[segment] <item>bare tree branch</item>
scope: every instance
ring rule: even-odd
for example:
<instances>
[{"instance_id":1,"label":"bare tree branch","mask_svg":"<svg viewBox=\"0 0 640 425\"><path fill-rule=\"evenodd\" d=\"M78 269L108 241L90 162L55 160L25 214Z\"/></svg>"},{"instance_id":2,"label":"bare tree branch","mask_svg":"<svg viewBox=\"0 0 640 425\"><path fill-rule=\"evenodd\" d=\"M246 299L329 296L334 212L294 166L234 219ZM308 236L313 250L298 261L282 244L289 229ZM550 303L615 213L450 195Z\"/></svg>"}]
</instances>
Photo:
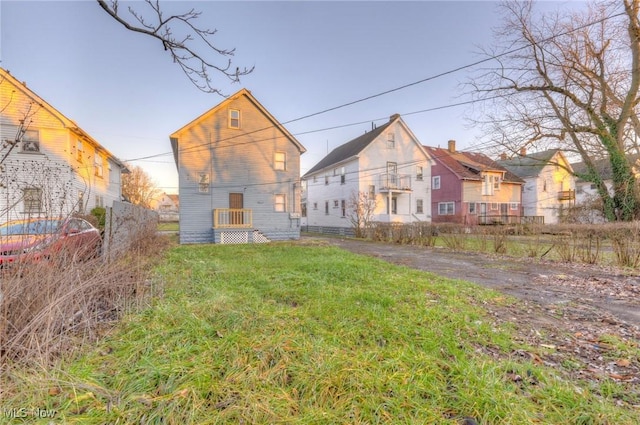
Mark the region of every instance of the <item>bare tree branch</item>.
<instances>
[{"instance_id":1,"label":"bare tree branch","mask_svg":"<svg viewBox=\"0 0 640 425\"><path fill-rule=\"evenodd\" d=\"M192 9L184 13L172 15L165 17L161 8L159 0L144 0L149 17L130 6L127 8L128 13L121 13L118 0L96 0L102 9L128 30L152 37L160 41L165 51L169 52L174 62L178 64L193 84L200 90L225 96L221 90L215 87L213 80L214 74L223 76L233 83L240 81L240 77L250 74L255 67L246 68L232 67L231 57L235 55L235 49L221 49L215 46L211 40L217 31L198 27L195 21L201 16L201 12ZM207 56L213 52L222 63L217 62Z\"/></svg>"},{"instance_id":2,"label":"bare tree branch","mask_svg":"<svg viewBox=\"0 0 640 425\"><path fill-rule=\"evenodd\" d=\"M484 107L483 117L475 122L483 127L497 146L516 152L523 146L560 148L578 155L588 170L580 176L596 184L609 220L629 220L640 217L640 193L628 152L640 148L637 141L640 124L640 22L638 18L640 0L604 1L589 3L587 11L534 15L534 2L530 0L501 4L505 15L504 25L496 34L497 45L483 54L496 58L495 66L483 69L474 76L470 85L475 100L490 100ZM599 159L608 159L613 176L613 194L605 186L603 173L594 166ZM619 12L622 4L625 12Z\"/></svg>"}]
</instances>

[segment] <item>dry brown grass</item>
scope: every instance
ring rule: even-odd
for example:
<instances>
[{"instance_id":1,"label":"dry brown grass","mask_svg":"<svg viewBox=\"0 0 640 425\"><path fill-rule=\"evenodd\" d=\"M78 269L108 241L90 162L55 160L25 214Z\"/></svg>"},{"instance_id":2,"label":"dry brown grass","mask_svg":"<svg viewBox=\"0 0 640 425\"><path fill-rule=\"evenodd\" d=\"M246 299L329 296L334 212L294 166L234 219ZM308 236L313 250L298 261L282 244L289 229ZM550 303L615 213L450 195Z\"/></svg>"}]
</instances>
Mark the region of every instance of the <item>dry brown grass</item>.
<instances>
[{"instance_id":1,"label":"dry brown grass","mask_svg":"<svg viewBox=\"0 0 640 425\"><path fill-rule=\"evenodd\" d=\"M147 230L139 232L128 250L117 258L105 263L101 257L80 262L68 257L50 262L16 266L3 270L0 279L0 365L35 363L46 364L62 353L69 353L96 339L105 325L116 320L125 312L140 306L154 289L149 273L160 252L169 245L169 239Z\"/></svg>"}]
</instances>

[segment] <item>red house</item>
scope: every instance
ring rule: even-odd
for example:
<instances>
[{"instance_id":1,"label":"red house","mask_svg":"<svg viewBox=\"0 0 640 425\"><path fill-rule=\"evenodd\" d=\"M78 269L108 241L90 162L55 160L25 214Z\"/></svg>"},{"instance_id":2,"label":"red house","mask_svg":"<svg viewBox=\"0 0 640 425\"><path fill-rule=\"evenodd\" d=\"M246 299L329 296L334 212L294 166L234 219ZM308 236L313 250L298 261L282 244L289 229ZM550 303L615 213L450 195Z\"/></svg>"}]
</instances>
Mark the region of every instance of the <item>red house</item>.
<instances>
[{"instance_id":1,"label":"red house","mask_svg":"<svg viewBox=\"0 0 640 425\"><path fill-rule=\"evenodd\" d=\"M447 149L424 146L433 161L431 183L432 223L450 222L468 225L483 224L502 224L519 222L522 212L522 194L523 180L482 153L456 151L455 140L449 140Z\"/></svg>"}]
</instances>

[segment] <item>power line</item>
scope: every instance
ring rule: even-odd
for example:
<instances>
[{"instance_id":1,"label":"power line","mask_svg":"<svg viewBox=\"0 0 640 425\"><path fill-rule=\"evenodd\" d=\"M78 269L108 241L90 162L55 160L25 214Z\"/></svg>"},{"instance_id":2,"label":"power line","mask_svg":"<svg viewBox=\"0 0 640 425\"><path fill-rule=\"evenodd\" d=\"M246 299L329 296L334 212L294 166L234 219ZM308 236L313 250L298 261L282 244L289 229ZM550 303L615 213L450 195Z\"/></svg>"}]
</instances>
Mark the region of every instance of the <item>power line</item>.
<instances>
[{"instance_id":1,"label":"power line","mask_svg":"<svg viewBox=\"0 0 640 425\"><path fill-rule=\"evenodd\" d=\"M359 103L414 86L479 65L483 63L489 62L504 56L512 54L530 47L530 45L524 45L487 58L483 59L431 76L406 84L368 96L345 103L296 118L280 123L283 125L303 120ZM545 43L554 39L608 20L624 15L626 12L621 12L571 29L561 33L554 35L533 44L538 44ZM230 140L274 128L274 125L244 133L224 139L216 140L217 143ZM488 100L490 100L498 96L489 98L473 100L424 110L424 112ZM158 154L127 160L130 162L173 154L173 152L168 152L164 153ZM209 143L188 147L179 152L184 152L188 150L208 145ZM310 131L298 134L308 134L315 131ZM338 126L334 128L339 128L342 126Z\"/></svg>"}]
</instances>

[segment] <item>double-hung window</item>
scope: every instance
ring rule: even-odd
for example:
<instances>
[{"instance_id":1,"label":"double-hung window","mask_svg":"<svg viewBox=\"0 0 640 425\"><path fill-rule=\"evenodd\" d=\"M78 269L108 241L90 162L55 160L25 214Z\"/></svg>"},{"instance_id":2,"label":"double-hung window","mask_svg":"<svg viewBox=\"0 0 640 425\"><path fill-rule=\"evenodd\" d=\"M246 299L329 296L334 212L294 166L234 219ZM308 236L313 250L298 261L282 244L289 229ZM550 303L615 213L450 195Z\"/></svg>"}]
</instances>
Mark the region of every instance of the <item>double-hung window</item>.
<instances>
[{"instance_id":1,"label":"double-hung window","mask_svg":"<svg viewBox=\"0 0 640 425\"><path fill-rule=\"evenodd\" d=\"M280 171L282 171L286 170L286 153L284 152L275 152L274 157L274 169Z\"/></svg>"},{"instance_id":2,"label":"double-hung window","mask_svg":"<svg viewBox=\"0 0 640 425\"><path fill-rule=\"evenodd\" d=\"M275 197L275 206L274 210L277 212L285 212L286 210L286 195L284 194L276 194Z\"/></svg>"},{"instance_id":3,"label":"double-hung window","mask_svg":"<svg viewBox=\"0 0 640 425\"><path fill-rule=\"evenodd\" d=\"M229 120L228 124L229 128L238 129L239 129L241 124L240 119L240 111L236 109L230 109L229 112Z\"/></svg>"},{"instance_id":4,"label":"double-hung window","mask_svg":"<svg viewBox=\"0 0 640 425\"><path fill-rule=\"evenodd\" d=\"M454 202L442 202L438 204L438 214L441 215L454 215L455 213L455 206Z\"/></svg>"},{"instance_id":5,"label":"double-hung window","mask_svg":"<svg viewBox=\"0 0 640 425\"><path fill-rule=\"evenodd\" d=\"M39 188L30 187L32 188L23 188L23 195L24 213L37 213L41 212L42 206L42 190Z\"/></svg>"}]
</instances>

